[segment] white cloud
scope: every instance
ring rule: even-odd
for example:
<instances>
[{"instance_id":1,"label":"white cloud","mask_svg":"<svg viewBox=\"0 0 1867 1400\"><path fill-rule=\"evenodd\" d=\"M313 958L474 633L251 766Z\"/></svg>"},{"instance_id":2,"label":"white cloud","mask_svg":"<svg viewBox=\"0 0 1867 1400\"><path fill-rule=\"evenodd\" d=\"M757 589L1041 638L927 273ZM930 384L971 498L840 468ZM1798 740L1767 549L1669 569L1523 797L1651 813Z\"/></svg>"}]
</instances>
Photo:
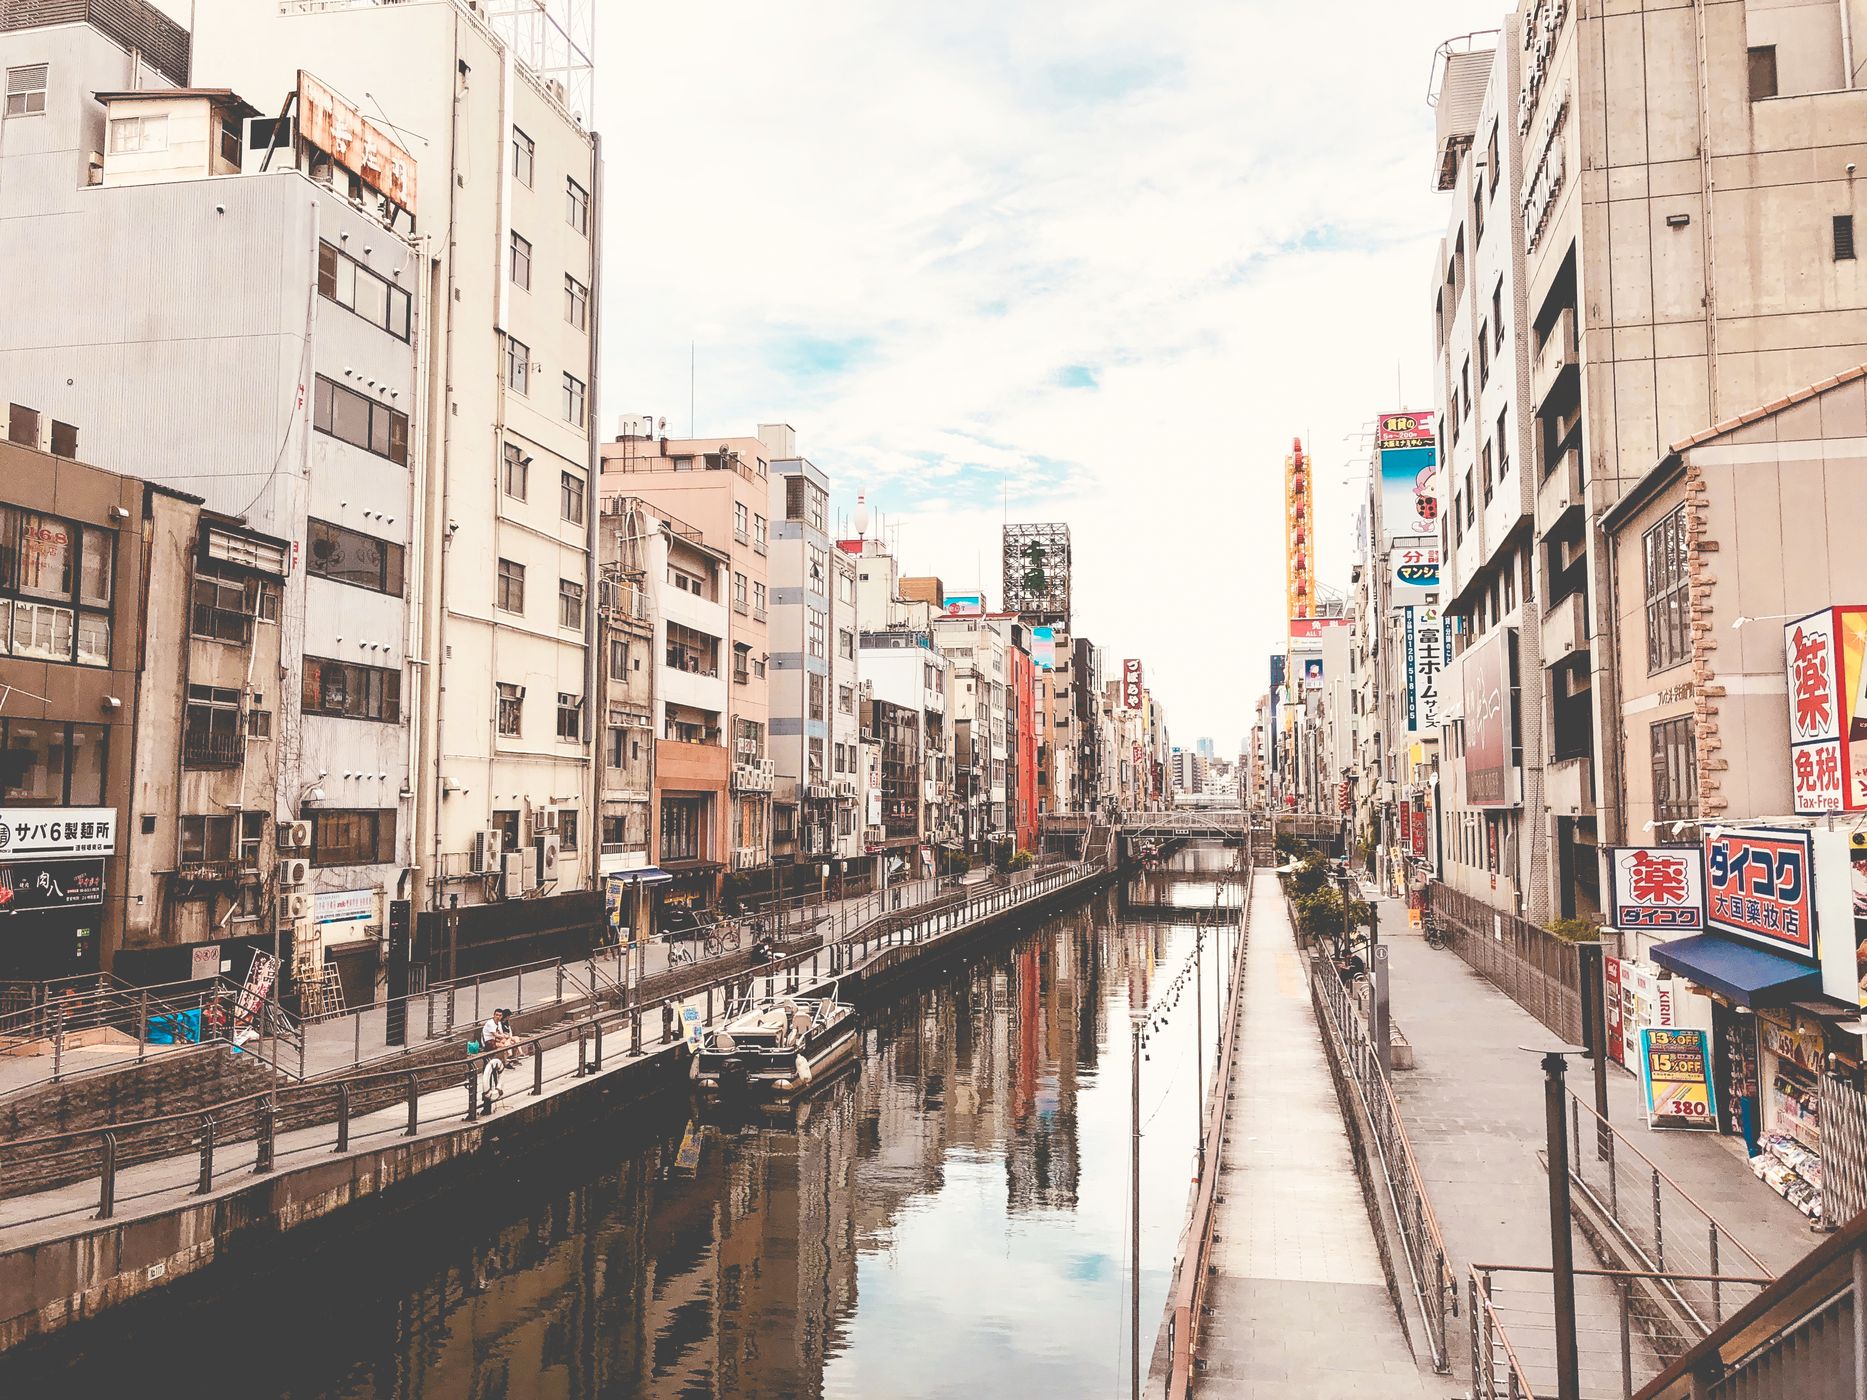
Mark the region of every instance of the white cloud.
<instances>
[{"instance_id":1,"label":"white cloud","mask_svg":"<svg viewBox=\"0 0 1867 1400\"><path fill-rule=\"evenodd\" d=\"M1292 5L1274 0L1182 0L1177 5L985 3L885 7L837 0L774 7L726 0L710 6L607 7L600 18L598 119L607 154L604 413L653 411L688 430L688 343L698 341L697 426L703 434L749 431L758 420L788 420L847 504L860 488L900 526L904 568L995 588L1001 478L1013 519L1067 519L1075 538L1077 627L1117 655L1142 655L1179 739L1209 733L1225 748L1244 732L1282 631L1281 460L1297 434L1317 455L1323 581L1346 582L1353 495L1337 465L1365 455L1349 436L1384 408L1431 404L1427 298L1444 197L1431 190L1432 123L1424 92L1434 45L1497 17L1497 0ZM1091 388L1059 383L1070 366L1089 372Z\"/></svg>"}]
</instances>

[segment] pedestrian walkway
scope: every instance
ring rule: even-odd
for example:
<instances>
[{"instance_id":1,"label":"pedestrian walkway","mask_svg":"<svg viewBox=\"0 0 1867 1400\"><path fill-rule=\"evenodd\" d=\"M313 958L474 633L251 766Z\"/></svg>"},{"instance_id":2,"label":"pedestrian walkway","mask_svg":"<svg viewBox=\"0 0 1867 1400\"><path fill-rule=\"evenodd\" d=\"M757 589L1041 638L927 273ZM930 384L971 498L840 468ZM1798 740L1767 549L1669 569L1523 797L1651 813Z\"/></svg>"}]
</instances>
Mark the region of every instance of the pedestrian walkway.
<instances>
[{"instance_id":1,"label":"pedestrian walkway","mask_svg":"<svg viewBox=\"0 0 1867 1400\"><path fill-rule=\"evenodd\" d=\"M1200 1392L1213 1395L1318 1400L1346 1397L1412 1397L1432 1394L1409 1348L1389 1294L1301 964L1277 882L1265 879L1254 895L1230 1092L1237 1094L1221 1159L1207 1319L1200 1337Z\"/></svg>"}]
</instances>

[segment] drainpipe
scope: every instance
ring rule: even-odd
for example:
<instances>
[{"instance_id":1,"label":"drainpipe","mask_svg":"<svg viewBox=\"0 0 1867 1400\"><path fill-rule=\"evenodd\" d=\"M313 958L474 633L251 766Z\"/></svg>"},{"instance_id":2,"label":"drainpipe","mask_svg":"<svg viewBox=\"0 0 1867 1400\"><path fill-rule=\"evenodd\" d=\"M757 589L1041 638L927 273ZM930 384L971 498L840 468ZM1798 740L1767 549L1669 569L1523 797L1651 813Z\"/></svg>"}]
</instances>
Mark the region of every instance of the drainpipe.
<instances>
[{"instance_id":1,"label":"drainpipe","mask_svg":"<svg viewBox=\"0 0 1867 1400\"><path fill-rule=\"evenodd\" d=\"M601 456L597 418L601 272L602 192L603 166L600 135L591 132L590 278L586 408L588 459L585 499L587 600L584 620L585 642L584 766L585 775L584 828L580 833L580 858L585 856L591 889L602 890L600 866L602 808L600 798L601 757L595 751L597 696L601 671L599 614L600 602L599 532Z\"/></svg>"}]
</instances>

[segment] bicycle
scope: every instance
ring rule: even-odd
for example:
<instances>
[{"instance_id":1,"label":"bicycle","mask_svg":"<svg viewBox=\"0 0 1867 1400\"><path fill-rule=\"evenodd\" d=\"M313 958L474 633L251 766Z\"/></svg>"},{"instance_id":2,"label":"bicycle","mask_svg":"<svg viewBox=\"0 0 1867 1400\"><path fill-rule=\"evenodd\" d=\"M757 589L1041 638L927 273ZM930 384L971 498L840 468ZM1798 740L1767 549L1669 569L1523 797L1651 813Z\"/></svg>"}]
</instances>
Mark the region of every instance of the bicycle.
<instances>
[{"instance_id":1,"label":"bicycle","mask_svg":"<svg viewBox=\"0 0 1867 1400\"><path fill-rule=\"evenodd\" d=\"M1428 946L1435 949L1445 949L1450 947L1455 939L1453 933L1438 921L1431 912L1427 910L1422 917L1423 933Z\"/></svg>"},{"instance_id":2,"label":"bicycle","mask_svg":"<svg viewBox=\"0 0 1867 1400\"><path fill-rule=\"evenodd\" d=\"M666 945L668 949L668 956L667 960L670 967L682 964L692 964L695 960L695 955L691 943L685 943L674 940L669 940Z\"/></svg>"}]
</instances>

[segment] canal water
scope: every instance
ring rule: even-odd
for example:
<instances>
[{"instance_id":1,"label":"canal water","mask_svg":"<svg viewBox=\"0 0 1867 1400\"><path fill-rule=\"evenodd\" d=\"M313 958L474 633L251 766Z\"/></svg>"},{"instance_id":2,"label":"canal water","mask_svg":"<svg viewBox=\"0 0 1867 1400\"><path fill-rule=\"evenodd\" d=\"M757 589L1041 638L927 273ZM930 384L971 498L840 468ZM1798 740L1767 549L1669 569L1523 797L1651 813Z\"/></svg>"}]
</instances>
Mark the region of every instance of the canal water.
<instances>
[{"instance_id":1,"label":"canal water","mask_svg":"<svg viewBox=\"0 0 1867 1400\"><path fill-rule=\"evenodd\" d=\"M1236 852L1196 845L1158 869L943 969L888 1004L864 1006L865 1046L859 1067L783 1118L760 1122L693 1122L684 1103L624 1109L577 1141L535 1152L507 1180L466 1184L307 1251L235 1260L0 1364L0 1394L114 1396L177 1392L338 1400L485 1400L539 1397L1075 1397L1125 1394L1128 1374L1132 1007L1152 1013L1141 1071L1142 1366L1149 1364L1197 1151L1195 1067L1210 1081L1220 988L1238 932L1235 920L1197 933Z\"/></svg>"}]
</instances>

